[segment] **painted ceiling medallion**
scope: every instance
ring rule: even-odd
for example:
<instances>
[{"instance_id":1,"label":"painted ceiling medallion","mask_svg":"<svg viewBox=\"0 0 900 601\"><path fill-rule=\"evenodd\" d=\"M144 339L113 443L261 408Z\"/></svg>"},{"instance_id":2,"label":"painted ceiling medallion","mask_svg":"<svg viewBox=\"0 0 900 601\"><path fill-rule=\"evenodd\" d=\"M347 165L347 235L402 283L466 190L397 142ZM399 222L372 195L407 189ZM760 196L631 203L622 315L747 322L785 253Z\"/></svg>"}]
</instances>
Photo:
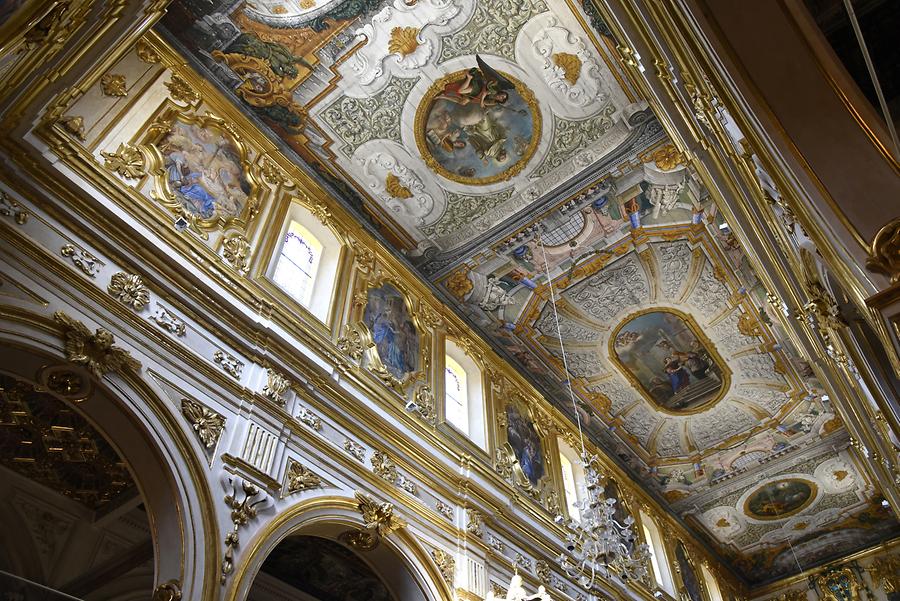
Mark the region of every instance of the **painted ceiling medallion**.
<instances>
[{"instance_id":1,"label":"painted ceiling medallion","mask_svg":"<svg viewBox=\"0 0 900 601\"><path fill-rule=\"evenodd\" d=\"M426 93L417 110L414 128L417 146L426 164L437 173L454 182L471 185L485 185L509 179L521 172L534 154L541 136L541 117L534 94L528 87L508 74L496 71L476 56L477 66L452 73L436 81Z\"/></svg>"},{"instance_id":2,"label":"painted ceiling medallion","mask_svg":"<svg viewBox=\"0 0 900 601\"><path fill-rule=\"evenodd\" d=\"M749 517L760 520L779 520L797 514L811 504L816 497L818 487L813 481L797 478L790 478L767 483L749 495L744 504L744 511Z\"/></svg>"},{"instance_id":3,"label":"painted ceiling medallion","mask_svg":"<svg viewBox=\"0 0 900 601\"><path fill-rule=\"evenodd\" d=\"M611 336L609 354L613 361L645 398L661 410L672 413L692 413L708 407L722 398L729 388L730 370L712 343L702 332L691 316L672 309L654 309L640 311L627 317Z\"/></svg>"}]
</instances>

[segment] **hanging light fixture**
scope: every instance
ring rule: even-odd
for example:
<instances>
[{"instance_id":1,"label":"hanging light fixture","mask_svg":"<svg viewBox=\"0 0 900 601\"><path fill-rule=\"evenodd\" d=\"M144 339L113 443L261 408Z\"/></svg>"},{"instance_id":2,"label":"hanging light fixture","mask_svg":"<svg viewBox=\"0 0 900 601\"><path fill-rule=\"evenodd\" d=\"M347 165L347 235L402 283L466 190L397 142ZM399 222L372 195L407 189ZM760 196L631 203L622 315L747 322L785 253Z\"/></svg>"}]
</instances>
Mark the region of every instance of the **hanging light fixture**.
<instances>
[{"instance_id":1,"label":"hanging light fixture","mask_svg":"<svg viewBox=\"0 0 900 601\"><path fill-rule=\"evenodd\" d=\"M570 520L566 525L568 530L565 549L559 556L560 567L570 577L576 580L588 590L593 589L599 578L608 578L615 575L622 579L644 580L648 574L649 547L642 543L638 544L633 528L634 520L631 516L624 517L621 522L616 518L618 500L613 496L607 496L603 482L605 477L598 457L587 453L581 420L571 383L566 355L558 317L553 284L543 242L539 237L537 242L541 247L562 360L569 394L574 410L581 448L580 462L584 472L583 496L576 504L579 510L579 520Z\"/></svg>"}]
</instances>

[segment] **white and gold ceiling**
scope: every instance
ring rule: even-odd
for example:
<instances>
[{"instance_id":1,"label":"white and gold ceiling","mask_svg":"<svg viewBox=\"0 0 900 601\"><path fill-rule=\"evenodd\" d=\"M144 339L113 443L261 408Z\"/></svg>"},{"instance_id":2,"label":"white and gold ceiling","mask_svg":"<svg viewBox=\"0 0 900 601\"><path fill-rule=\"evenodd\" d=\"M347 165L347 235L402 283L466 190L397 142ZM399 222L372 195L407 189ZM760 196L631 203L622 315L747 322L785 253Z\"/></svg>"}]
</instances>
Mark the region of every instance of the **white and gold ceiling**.
<instances>
[{"instance_id":1,"label":"white and gold ceiling","mask_svg":"<svg viewBox=\"0 0 900 601\"><path fill-rule=\"evenodd\" d=\"M745 254L695 172L670 144L654 116L628 83L614 58L615 43L590 3L565 0L175 0L161 26L162 33L276 140L441 289L472 325L564 411L575 417L566 382L570 376L578 410L591 437L623 462L636 477L719 548L744 577L755 583L798 571L783 551L789 540L803 568L821 559L840 541L839 551L870 545L896 530L895 522L881 518L878 494L845 452L849 437L807 365L791 348ZM558 310L559 334L550 295Z\"/></svg>"}]
</instances>

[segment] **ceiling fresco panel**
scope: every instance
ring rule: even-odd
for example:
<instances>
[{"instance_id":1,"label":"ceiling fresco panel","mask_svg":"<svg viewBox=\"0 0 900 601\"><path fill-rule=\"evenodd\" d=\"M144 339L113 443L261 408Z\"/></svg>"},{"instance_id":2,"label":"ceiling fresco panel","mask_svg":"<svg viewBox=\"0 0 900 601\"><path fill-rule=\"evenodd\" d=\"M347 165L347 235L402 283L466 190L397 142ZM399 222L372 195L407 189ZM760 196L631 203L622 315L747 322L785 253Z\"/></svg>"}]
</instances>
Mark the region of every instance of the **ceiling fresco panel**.
<instances>
[{"instance_id":1,"label":"ceiling fresco panel","mask_svg":"<svg viewBox=\"0 0 900 601\"><path fill-rule=\"evenodd\" d=\"M620 66L614 39L591 3L560 0L333 0L316 3L291 0L174 0L158 29L201 74L216 84L305 169L439 290L477 332L573 421L577 410L588 436L631 473L632 477L710 541L748 581L757 582L798 571L788 550L799 550L804 568L827 558L833 543L855 549L891 535L897 524L879 513L879 495L847 456L848 434L806 360L797 353L784 327L767 312L767 293L737 238L692 164L671 142ZM813 483L817 496L808 504L769 522L746 515L741 498L778 479L797 478ZM392 364L403 374L411 367L398 355ZM773 507L790 506L791 499L775 498Z\"/></svg>"}]
</instances>

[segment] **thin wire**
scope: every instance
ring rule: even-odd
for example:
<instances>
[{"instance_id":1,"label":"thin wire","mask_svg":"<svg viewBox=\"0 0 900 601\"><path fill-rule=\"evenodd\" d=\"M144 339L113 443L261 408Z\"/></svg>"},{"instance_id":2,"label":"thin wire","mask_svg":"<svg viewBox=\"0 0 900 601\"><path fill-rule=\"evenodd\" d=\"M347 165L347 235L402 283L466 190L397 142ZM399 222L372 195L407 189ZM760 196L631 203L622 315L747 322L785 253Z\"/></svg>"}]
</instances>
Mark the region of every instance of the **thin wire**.
<instances>
[{"instance_id":1,"label":"thin wire","mask_svg":"<svg viewBox=\"0 0 900 601\"><path fill-rule=\"evenodd\" d=\"M803 573L803 569L795 550L791 542L790 538L788 538L787 542L799 571L799 572ZM772 506L775 511L776 515L776 519L780 519L780 513L775 505L772 495L770 490L766 489L766 493Z\"/></svg>"},{"instance_id":2,"label":"thin wire","mask_svg":"<svg viewBox=\"0 0 900 601\"><path fill-rule=\"evenodd\" d=\"M874 65L871 58L856 16L855 11L850 0L843 0L853 30L863 57L877 97L893 143L895 155L900 155L900 144L890 111L882 90Z\"/></svg>"},{"instance_id":3,"label":"thin wire","mask_svg":"<svg viewBox=\"0 0 900 601\"><path fill-rule=\"evenodd\" d=\"M555 298L554 288L544 245L540 236L536 239L541 248L544 262L545 271L547 278L550 292L551 302L563 363L569 395L572 402L578 428L582 454L582 460L587 461L587 456L586 449L580 416L571 383L571 377L568 366L559 320Z\"/></svg>"}]
</instances>

